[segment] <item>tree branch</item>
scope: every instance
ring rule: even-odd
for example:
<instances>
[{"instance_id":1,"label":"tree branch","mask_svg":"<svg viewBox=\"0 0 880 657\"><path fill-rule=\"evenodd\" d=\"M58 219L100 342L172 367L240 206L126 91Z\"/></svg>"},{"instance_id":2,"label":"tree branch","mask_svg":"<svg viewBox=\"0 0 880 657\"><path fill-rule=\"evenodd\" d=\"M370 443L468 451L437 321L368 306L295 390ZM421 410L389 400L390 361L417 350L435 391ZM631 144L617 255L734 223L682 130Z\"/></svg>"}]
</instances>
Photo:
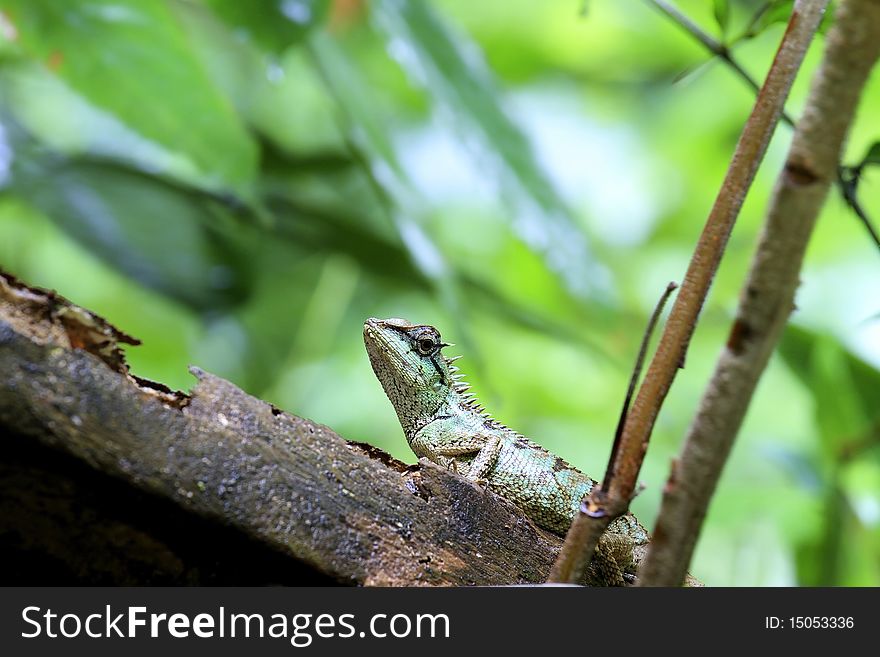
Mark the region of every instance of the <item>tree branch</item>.
<instances>
[{"instance_id":1,"label":"tree branch","mask_svg":"<svg viewBox=\"0 0 880 657\"><path fill-rule=\"evenodd\" d=\"M640 572L641 585L677 585L684 577L710 498L760 376L794 306L793 300L806 245L831 183L835 179L838 159L863 87L880 50L880 3L876 0L843 0L828 36L824 60L815 78L804 114L797 127L784 169L778 180L763 233L747 279L726 348L721 355L667 485L647 561Z\"/></svg>"},{"instance_id":2,"label":"tree branch","mask_svg":"<svg viewBox=\"0 0 880 657\"><path fill-rule=\"evenodd\" d=\"M643 337L625 397L615 434L604 479L600 486L609 490L614 462L619 454L623 430L633 396L637 386L654 330L669 297L678 286L675 282L670 282L656 305ZM588 553L583 552L582 545L589 540L590 527L584 523L572 525L547 581L557 583L568 582L574 577L574 573L580 573L586 569Z\"/></svg>"},{"instance_id":3,"label":"tree branch","mask_svg":"<svg viewBox=\"0 0 880 657\"><path fill-rule=\"evenodd\" d=\"M609 489L595 486L572 525L566 540L581 549L565 548L563 552L568 558L567 562L554 564L553 574L557 581L578 581L595 550L599 538L614 518L626 512L633 494L655 420L678 369L683 366L689 342L734 223L784 107L785 101L808 46L820 22L827 0L797 0L788 27L738 143L721 188L696 247L653 359L625 424L618 454L611 472Z\"/></svg>"},{"instance_id":4,"label":"tree branch","mask_svg":"<svg viewBox=\"0 0 880 657\"><path fill-rule=\"evenodd\" d=\"M341 583L368 585L489 585L544 582L562 540L536 527L517 506L428 461L408 467L378 449L345 440L328 428L284 412L250 396L224 380L193 368L199 382L188 396L129 375L118 343L135 342L95 315L50 292L28 287L0 272L0 434L5 438L1 472L14 475L16 469L8 462L11 434L62 451L123 482L129 488L145 491L199 520L235 529L286 557L292 570L305 565ZM43 509L36 519L20 513L29 523L48 522L60 515ZM200 550L211 554L224 550L206 539ZM16 530L33 540L32 525ZM145 553L162 541L143 540ZM130 508L130 517L140 517L142 507ZM10 508L11 501L0 498L0 508Z\"/></svg>"},{"instance_id":5,"label":"tree branch","mask_svg":"<svg viewBox=\"0 0 880 657\"><path fill-rule=\"evenodd\" d=\"M680 26L699 42L708 52L724 61L749 87L756 94L759 90L759 86L752 76L733 57L729 47L713 38L673 5L665 0L645 0L651 5L655 7L674 22ZM793 124L790 118L783 113L783 119L786 123Z\"/></svg>"}]
</instances>

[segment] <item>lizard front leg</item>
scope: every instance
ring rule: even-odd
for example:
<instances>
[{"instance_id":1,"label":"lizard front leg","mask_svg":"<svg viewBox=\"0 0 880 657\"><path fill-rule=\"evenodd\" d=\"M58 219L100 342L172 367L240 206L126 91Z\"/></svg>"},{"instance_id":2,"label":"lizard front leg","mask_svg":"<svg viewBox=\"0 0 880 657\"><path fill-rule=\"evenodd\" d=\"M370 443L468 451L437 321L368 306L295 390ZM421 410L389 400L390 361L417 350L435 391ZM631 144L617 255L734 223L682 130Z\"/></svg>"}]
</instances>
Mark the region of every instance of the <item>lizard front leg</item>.
<instances>
[{"instance_id":1,"label":"lizard front leg","mask_svg":"<svg viewBox=\"0 0 880 657\"><path fill-rule=\"evenodd\" d=\"M472 462L467 477L473 481L483 484L485 484L487 476L496 463L500 454L502 445L501 439L498 435L489 437Z\"/></svg>"},{"instance_id":2,"label":"lizard front leg","mask_svg":"<svg viewBox=\"0 0 880 657\"><path fill-rule=\"evenodd\" d=\"M495 435L473 434L463 429L451 418L438 418L418 431L411 442L411 447L418 456L424 456L436 463L458 472L456 457L473 456L469 467L463 474L469 479L476 482L485 483L485 479L497 461L502 445L501 438Z\"/></svg>"}]
</instances>

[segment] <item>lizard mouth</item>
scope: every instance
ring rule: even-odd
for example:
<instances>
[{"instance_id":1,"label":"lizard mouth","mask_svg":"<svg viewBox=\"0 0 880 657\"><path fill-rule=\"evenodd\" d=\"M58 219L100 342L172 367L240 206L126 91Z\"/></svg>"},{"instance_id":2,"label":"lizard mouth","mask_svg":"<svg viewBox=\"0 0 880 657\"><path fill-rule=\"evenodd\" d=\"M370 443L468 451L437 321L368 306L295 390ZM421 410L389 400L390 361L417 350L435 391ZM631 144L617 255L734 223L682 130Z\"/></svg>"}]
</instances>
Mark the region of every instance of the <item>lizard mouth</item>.
<instances>
[{"instance_id":1,"label":"lizard mouth","mask_svg":"<svg viewBox=\"0 0 880 657\"><path fill-rule=\"evenodd\" d=\"M374 318L369 318L365 321L363 331L365 344L368 346L368 352L372 357L373 352L369 347L373 346L380 347L383 352L389 351L393 350L388 338L383 330L385 321Z\"/></svg>"},{"instance_id":2,"label":"lizard mouth","mask_svg":"<svg viewBox=\"0 0 880 657\"><path fill-rule=\"evenodd\" d=\"M390 324L385 320L380 320L376 318L370 318L365 321L363 330L364 340L372 367L378 378L383 382L389 370L397 375L408 373L411 368L407 366L404 350L404 345L400 339L395 339L393 330L389 332L389 328L402 328L404 326L396 323Z\"/></svg>"}]
</instances>

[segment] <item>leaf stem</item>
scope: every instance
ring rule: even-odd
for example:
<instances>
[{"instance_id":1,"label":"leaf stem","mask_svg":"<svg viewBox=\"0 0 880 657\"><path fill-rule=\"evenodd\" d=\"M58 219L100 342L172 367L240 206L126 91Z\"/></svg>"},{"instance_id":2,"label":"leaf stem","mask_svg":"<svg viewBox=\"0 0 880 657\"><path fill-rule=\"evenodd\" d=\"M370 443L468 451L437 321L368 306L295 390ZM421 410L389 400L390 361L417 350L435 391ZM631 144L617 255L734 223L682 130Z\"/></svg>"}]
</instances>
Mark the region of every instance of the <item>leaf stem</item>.
<instances>
[{"instance_id":1,"label":"leaf stem","mask_svg":"<svg viewBox=\"0 0 880 657\"><path fill-rule=\"evenodd\" d=\"M729 47L723 43L714 39L675 6L665 0L644 0L656 8L685 30L707 49L710 53L719 58L729 67L757 94L759 88L757 82L740 64L734 57ZM856 192L857 181L848 182L845 178L846 167L842 165L838 167L836 181L844 200L865 228L871 241L880 250L880 235L874 227L872 222L858 200ZM782 121L791 127L795 127L795 121L783 110L781 117Z\"/></svg>"}]
</instances>

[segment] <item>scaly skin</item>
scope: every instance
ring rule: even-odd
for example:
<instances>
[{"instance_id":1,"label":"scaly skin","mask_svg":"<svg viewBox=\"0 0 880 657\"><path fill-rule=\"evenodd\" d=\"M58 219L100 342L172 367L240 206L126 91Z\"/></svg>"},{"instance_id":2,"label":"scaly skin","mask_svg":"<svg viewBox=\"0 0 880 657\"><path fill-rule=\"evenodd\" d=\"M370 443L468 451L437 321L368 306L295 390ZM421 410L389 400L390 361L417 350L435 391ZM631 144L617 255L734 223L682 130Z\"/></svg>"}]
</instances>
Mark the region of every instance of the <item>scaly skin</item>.
<instances>
[{"instance_id":1,"label":"scaly skin","mask_svg":"<svg viewBox=\"0 0 880 657\"><path fill-rule=\"evenodd\" d=\"M536 524L558 534L564 534L578 511L581 501L597 482L561 458L491 418L476 402L453 364L456 358L447 358L440 352L445 345L435 327L427 325L414 325L402 319L381 320L370 317L364 324L364 341L374 371L396 411L407 440L413 452L485 486L521 507ZM592 584L621 585L632 579L632 546L648 542L647 532L631 514L615 520L603 536L593 562Z\"/></svg>"}]
</instances>

